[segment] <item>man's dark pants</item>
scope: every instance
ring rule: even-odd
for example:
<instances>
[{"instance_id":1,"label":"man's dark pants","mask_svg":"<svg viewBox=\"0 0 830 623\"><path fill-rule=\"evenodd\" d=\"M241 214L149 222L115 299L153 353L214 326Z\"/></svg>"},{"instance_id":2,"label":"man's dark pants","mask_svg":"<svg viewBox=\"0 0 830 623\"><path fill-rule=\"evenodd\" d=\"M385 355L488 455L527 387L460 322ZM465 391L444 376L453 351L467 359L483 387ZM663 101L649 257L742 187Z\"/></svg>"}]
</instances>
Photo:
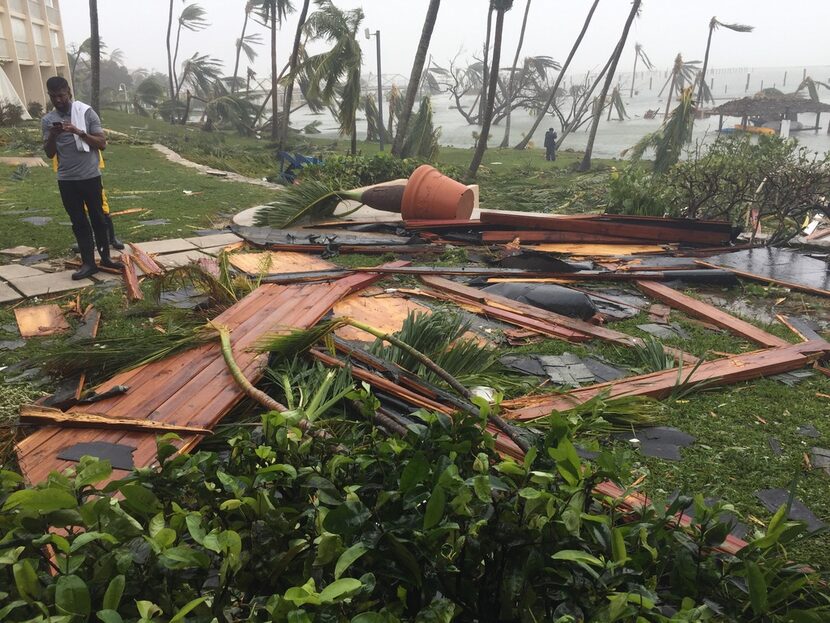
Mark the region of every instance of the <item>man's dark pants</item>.
<instances>
[{"instance_id":1,"label":"man's dark pants","mask_svg":"<svg viewBox=\"0 0 830 623\"><path fill-rule=\"evenodd\" d=\"M554 161L556 157L555 154L555 147L548 147L546 150L546 160L549 161Z\"/></svg>"},{"instance_id":2,"label":"man's dark pants","mask_svg":"<svg viewBox=\"0 0 830 623\"><path fill-rule=\"evenodd\" d=\"M98 176L84 180L59 180L58 185L64 207L70 218L72 226L84 263L94 263L94 249L103 247L108 249L108 240L107 229L102 206L102 178ZM84 209L85 204L88 209L88 219ZM93 242L93 231L95 237Z\"/></svg>"}]
</instances>

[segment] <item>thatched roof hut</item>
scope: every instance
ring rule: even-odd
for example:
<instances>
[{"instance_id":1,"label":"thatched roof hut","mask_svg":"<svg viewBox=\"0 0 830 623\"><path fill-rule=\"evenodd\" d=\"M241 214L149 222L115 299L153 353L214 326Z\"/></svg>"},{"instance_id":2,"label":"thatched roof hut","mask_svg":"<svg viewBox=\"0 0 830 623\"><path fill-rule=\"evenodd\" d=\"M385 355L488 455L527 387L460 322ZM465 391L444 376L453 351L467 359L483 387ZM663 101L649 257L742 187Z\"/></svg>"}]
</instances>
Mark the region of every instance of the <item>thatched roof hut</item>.
<instances>
[{"instance_id":1,"label":"thatched roof hut","mask_svg":"<svg viewBox=\"0 0 830 623\"><path fill-rule=\"evenodd\" d=\"M767 121L779 121L783 119L797 120L797 114L806 113L816 114L816 126L809 129L818 129L821 112L830 112L830 104L817 101L795 94L784 94L760 93L754 96L729 101L709 111L720 116L719 128L723 126L723 116L742 117L742 124L746 125L748 118L760 118Z\"/></svg>"}]
</instances>

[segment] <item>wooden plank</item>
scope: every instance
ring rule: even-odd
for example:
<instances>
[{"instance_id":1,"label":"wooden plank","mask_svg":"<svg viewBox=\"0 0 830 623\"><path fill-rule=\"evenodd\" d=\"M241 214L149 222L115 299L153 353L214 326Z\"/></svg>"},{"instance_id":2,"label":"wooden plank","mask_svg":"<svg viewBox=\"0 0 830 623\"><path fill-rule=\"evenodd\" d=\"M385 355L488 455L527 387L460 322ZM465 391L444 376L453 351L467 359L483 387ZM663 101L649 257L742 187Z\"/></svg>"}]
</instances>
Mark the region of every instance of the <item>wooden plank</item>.
<instances>
[{"instance_id":1,"label":"wooden plank","mask_svg":"<svg viewBox=\"0 0 830 623\"><path fill-rule=\"evenodd\" d=\"M776 318L804 341L817 340L825 339L811 327L801 318L776 314Z\"/></svg>"},{"instance_id":2,"label":"wooden plank","mask_svg":"<svg viewBox=\"0 0 830 623\"><path fill-rule=\"evenodd\" d=\"M667 247L662 245L648 244L629 244L625 243L615 244L591 244L556 243L552 244L539 244L528 247L536 251L564 254L583 257L621 257L640 254L666 253Z\"/></svg>"},{"instance_id":3,"label":"wooden plank","mask_svg":"<svg viewBox=\"0 0 830 623\"><path fill-rule=\"evenodd\" d=\"M728 243L731 238L731 227L728 223L695 221L683 219L666 219L647 217L624 217L617 215L595 215L590 218L573 218L568 216L503 214L483 211L480 218L483 224L498 224L525 230L548 230L562 232L573 232L604 236L612 236L664 243L674 242L681 243L715 245Z\"/></svg>"},{"instance_id":4,"label":"wooden plank","mask_svg":"<svg viewBox=\"0 0 830 623\"><path fill-rule=\"evenodd\" d=\"M701 260L696 260L695 263L702 266L710 268L723 270L731 272L737 276L752 280L784 287L793 290L799 291L818 296L830 297L830 290L819 289L806 286L802 284L772 278L752 273L739 270L731 267L718 265Z\"/></svg>"},{"instance_id":5,"label":"wooden plank","mask_svg":"<svg viewBox=\"0 0 830 623\"><path fill-rule=\"evenodd\" d=\"M32 404L20 405L20 423L49 424L59 424L63 427L95 428L113 430L131 430L148 431L161 434L169 432L208 435L213 433L208 429L184 426L178 426L150 420L127 418L120 418L76 411L69 413L53 408Z\"/></svg>"},{"instance_id":6,"label":"wooden plank","mask_svg":"<svg viewBox=\"0 0 830 623\"><path fill-rule=\"evenodd\" d=\"M220 354L213 344L172 356L163 362L172 373L184 367L191 372L191 379L174 378L171 384L186 393L184 398L176 401L166 400L159 406L152 395L169 393L164 386L168 375L162 374L163 369L151 364L129 372L131 381L136 387L143 387L138 402L128 394L92 405L97 415L110 415L131 397L138 408L144 403L144 412L135 407L120 416L126 418L160 421L168 424L211 429L243 395L226 370ZM254 383L261 375L266 357L248 351L246 346L263 334L285 326L284 321L301 328L315 324L328 310L335 301L380 279L380 274L351 275L332 284L293 287L271 286L261 288L224 312L216 320L253 319L253 327L236 341L234 351L247 362L243 371ZM64 469L73 463L57 460L56 456L64 446L83 441L103 441L131 445L137 448L133 458L136 466L151 465L155 456L155 436L148 433L99 430L79 430L71 432L56 426L49 426L36 432L17 446L18 456L22 473L32 482L39 482L52 471ZM273 296L280 296L283 303L277 308L270 307L265 317L239 311L253 301L265 306ZM183 434L180 446L183 451L196 447L202 435ZM224 369L222 375L217 372L198 374L213 364ZM288 306L296 310L287 316L281 312ZM271 297L259 291L275 290ZM195 381L194 377L208 381L208 385ZM117 470L112 477L118 477L122 474ZM206 366L200 359L207 359ZM305 294L296 296L301 291Z\"/></svg>"},{"instance_id":7,"label":"wooden plank","mask_svg":"<svg viewBox=\"0 0 830 623\"><path fill-rule=\"evenodd\" d=\"M132 243L128 243L131 250L131 254L121 254L125 256L130 255L135 264L139 266L146 275L155 276L161 275L165 272L163 267L157 264L151 256L138 246Z\"/></svg>"},{"instance_id":8,"label":"wooden plank","mask_svg":"<svg viewBox=\"0 0 830 623\"><path fill-rule=\"evenodd\" d=\"M609 398L628 396L647 396L657 398L664 397L679 388L702 383L707 387L726 385L759 378L802 368L830 352L830 343L823 341L812 341L784 347L773 348L736 355L702 363L694 369L686 369L682 372L677 369L662 371L576 389L566 393L553 396L527 397L506 401L502 405L507 411L505 417L512 419L531 420L547 416L554 410L562 411L581 404L606 391Z\"/></svg>"},{"instance_id":9,"label":"wooden plank","mask_svg":"<svg viewBox=\"0 0 830 623\"><path fill-rule=\"evenodd\" d=\"M586 233L588 232L523 230L504 230L482 231L481 236L482 243L487 244L509 243L517 239L523 244L544 243L602 244L617 244L624 245L641 244L649 242L653 238L634 238L617 235Z\"/></svg>"},{"instance_id":10,"label":"wooden plank","mask_svg":"<svg viewBox=\"0 0 830 623\"><path fill-rule=\"evenodd\" d=\"M623 333L539 308L525 303L521 303L505 297L466 286L442 278L422 276L421 280L428 285L442 292L446 292L469 301L509 310L521 316L534 319L573 330L588 336L628 347L643 345L643 341L639 338L627 335ZM666 346L666 352L682 359L684 363L693 364L697 362L697 358L689 354ZM510 323L527 328L532 328L514 321Z\"/></svg>"},{"instance_id":11,"label":"wooden plank","mask_svg":"<svg viewBox=\"0 0 830 623\"><path fill-rule=\"evenodd\" d=\"M125 284L125 288L128 299L131 301L143 300L144 296L139 284L135 267L131 255L124 253L121 259L123 266L122 272Z\"/></svg>"},{"instance_id":12,"label":"wooden plank","mask_svg":"<svg viewBox=\"0 0 830 623\"><path fill-rule=\"evenodd\" d=\"M252 275L269 275L337 269L336 265L321 258L302 253L287 251L266 251L258 253L236 253L229 255L228 259L232 266L245 273Z\"/></svg>"},{"instance_id":13,"label":"wooden plank","mask_svg":"<svg viewBox=\"0 0 830 623\"><path fill-rule=\"evenodd\" d=\"M14 309L14 314L21 336L25 338L47 336L67 331L71 328L58 305L54 304L26 307L18 307Z\"/></svg>"},{"instance_id":14,"label":"wooden plank","mask_svg":"<svg viewBox=\"0 0 830 623\"><path fill-rule=\"evenodd\" d=\"M429 308L410 299L392 295L384 294L382 290L378 290L375 296L368 296L364 293L354 294L335 303L332 310L335 317L349 317L369 325L386 333L393 333L399 331L407 317L413 313L428 314L432 312ZM376 338L372 335L351 326L345 326L336 330L336 335L342 339L366 342L374 342Z\"/></svg>"},{"instance_id":15,"label":"wooden plank","mask_svg":"<svg viewBox=\"0 0 830 623\"><path fill-rule=\"evenodd\" d=\"M790 343L730 314L711 305L688 296L660 283L649 281L637 281L636 284L642 291L675 309L680 310L690 315L727 330L734 334L761 345L769 348L790 346Z\"/></svg>"}]
</instances>

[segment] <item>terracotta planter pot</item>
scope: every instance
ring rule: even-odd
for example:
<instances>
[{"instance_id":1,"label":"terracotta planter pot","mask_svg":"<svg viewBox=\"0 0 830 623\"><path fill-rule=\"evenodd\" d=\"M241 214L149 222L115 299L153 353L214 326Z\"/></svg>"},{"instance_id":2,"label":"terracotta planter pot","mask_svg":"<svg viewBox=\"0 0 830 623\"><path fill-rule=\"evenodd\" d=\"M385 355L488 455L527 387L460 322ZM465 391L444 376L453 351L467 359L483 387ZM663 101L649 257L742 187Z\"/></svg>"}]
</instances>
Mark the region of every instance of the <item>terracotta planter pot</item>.
<instances>
[{"instance_id":1,"label":"terracotta planter pot","mask_svg":"<svg viewBox=\"0 0 830 623\"><path fill-rule=\"evenodd\" d=\"M416 169L410 177L406 185L402 200L401 213L404 220L430 220L469 219L472 213L474 205L474 192L464 185L442 174L430 165L422 165Z\"/></svg>"}]
</instances>

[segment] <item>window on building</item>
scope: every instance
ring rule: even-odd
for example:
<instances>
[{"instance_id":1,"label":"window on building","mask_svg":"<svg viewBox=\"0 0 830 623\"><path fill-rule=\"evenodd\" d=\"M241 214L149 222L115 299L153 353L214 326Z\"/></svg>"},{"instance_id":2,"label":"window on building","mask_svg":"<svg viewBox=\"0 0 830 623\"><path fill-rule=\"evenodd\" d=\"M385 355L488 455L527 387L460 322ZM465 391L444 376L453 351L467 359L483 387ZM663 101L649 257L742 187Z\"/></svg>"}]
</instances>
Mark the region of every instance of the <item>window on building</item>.
<instances>
[{"instance_id":1,"label":"window on building","mask_svg":"<svg viewBox=\"0 0 830 623\"><path fill-rule=\"evenodd\" d=\"M53 49L60 49L60 40L58 31L50 30L51 40L52 45Z\"/></svg>"},{"instance_id":2,"label":"window on building","mask_svg":"<svg viewBox=\"0 0 830 623\"><path fill-rule=\"evenodd\" d=\"M44 31L43 27L37 24L32 24L34 39L36 45L41 46L45 45Z\"/></svg>"},{"instance_id":3,"label":"window on building","mask_svg":"<svg viewBox=\"0 0 830 623\"><path fill-rule=\"evenodd\" d=\"M26 24L24 20L17 18L11 18L12 30L15 41L22 42L27 42L28 40Z\"/></svg>"}]
</instances>

